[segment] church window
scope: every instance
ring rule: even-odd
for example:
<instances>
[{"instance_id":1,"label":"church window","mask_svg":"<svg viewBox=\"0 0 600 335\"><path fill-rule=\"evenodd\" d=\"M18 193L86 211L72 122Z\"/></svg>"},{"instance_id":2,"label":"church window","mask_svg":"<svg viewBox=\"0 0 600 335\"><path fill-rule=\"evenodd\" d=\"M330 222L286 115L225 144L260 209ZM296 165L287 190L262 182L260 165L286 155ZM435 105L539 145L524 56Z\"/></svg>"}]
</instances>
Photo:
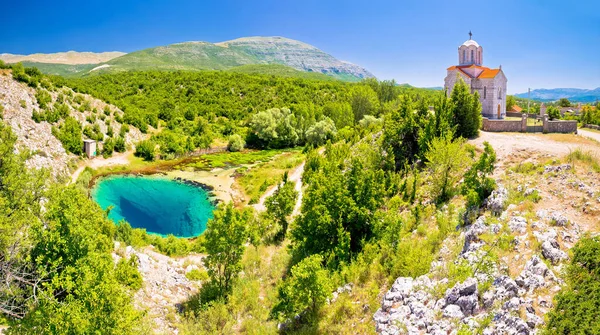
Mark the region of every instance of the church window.
<instances>
[{"instance_id":1,"label":"church window","mask_svg":"<svg viewBox=\"0 0 600 335\"><path fill-rule=\"evenodd\" d=\"M498 99L502 99L502 92L501 88L499 88L498 93Z\"/></svg>"},{"instance_id":2,"label":"church window","mask_svg":"<svg viewBox=\"0 0 600 335\"><path fill-rule=\"evenodd\" d=\"M471 50L471 62L474 62L474 52L475 51Z\"/></svg>"},{"instance_id":3,"label":"church window","mask_svg":"<svg viewBox=\"0 0 600 335\"><path fill-rule=\"evenodd\" d=\"M467 62L466 61L466 50L463 50L463 63Z\"/></svg>"},{"instance_id":4,"label":"church window","mask_svg":"<svg viewBox=\"0 0 600 335\"><path fill-rule=\"evenodd\" d=\"M488 87L484 86L483 98L486 99L487 93L487 88Z\"/></svg>"}]
</instances>

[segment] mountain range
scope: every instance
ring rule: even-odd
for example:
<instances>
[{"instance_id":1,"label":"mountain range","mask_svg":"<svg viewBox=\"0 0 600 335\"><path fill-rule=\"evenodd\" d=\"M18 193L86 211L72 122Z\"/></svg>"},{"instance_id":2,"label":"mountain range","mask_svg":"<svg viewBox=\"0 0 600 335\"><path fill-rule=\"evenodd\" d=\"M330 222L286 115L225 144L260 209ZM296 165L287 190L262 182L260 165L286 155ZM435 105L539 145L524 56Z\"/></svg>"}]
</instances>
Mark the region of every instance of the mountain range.
<instances>
[{"instance_id":1,"label":"mountain range","mask_svg":"<svg viewBox=\"0 0 600 335\"><path fill-rule=\"evenodd\" d=\"M561 88L549 89L536 89L531 91L530 99L532 99L546 102L558 100L562 98L567 98L572 102L593 103L600 100L600 87L594 89ZM528 93L520 93L515 95L516 96L522 98L528 98Z\"/></svg>"},{"instance_id":2,"label":"mountain range","mask_svg":"<svg viewBox=\"0 0 600 335\"><path fill-rule=\"evenodd\" d=\"M248 71L248 65L255 72L282 72L290 74L294 70L325 75L347 81L355 81L374 77L369 71L355 64L339 60L311 45L298 41L282 37L246 37L220 43L198 42L184 42L141 50L125 54L117 52L101 53L79 53L71 52L52 54L37 54L25 56L21 55L0 54L0 59L10 63L22 61L25 66L36 66L44 73L68 76L84 76L99 73L136 70L237 70Z\"/></svg>"}]
</instances>

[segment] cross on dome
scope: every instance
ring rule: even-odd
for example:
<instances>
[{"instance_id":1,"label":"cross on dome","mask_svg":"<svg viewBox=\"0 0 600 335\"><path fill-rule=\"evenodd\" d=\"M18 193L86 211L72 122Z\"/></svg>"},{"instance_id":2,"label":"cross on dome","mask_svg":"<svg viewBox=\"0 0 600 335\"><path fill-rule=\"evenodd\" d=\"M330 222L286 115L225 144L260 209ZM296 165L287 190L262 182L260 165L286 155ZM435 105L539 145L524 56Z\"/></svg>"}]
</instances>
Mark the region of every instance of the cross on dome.
<instances>
[{"instance_id":1,"label":"cross on dome","mask_svg":"<svg viewBox=\"0 0 600 335\"><path fill-rule=\"evenodd\" d=\"M472 33L473 32L469 31L469 40L472 40Z\"/></svg>"}]
</instances>

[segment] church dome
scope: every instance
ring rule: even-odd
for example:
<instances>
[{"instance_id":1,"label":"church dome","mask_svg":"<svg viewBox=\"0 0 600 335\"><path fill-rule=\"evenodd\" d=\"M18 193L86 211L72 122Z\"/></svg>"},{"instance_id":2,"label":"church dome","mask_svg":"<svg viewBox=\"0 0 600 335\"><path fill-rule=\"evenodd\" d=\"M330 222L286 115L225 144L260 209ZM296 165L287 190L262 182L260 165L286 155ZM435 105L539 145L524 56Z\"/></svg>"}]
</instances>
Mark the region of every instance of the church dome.
<instances>
[{"instance_id":1,"label":"church dome","mask_svg":"<svg viewBox=\"0 0 600 335\"><path fill-rule=\"evenodd\" d=\"M472 45L476 47L479 47L479 44L474 40L470 39L466 41L461 45L464 46L470 46Z\"/></svg>"}]
</instances>

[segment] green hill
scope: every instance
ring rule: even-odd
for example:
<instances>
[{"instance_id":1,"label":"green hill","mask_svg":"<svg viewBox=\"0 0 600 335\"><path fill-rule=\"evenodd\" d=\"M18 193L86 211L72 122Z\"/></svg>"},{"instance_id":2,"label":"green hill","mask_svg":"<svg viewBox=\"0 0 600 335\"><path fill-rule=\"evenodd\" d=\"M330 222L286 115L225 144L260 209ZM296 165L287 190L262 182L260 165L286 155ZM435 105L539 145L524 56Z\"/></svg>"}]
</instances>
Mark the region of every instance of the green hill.
<instances>
[{"instance_id":1,"label":"green hill","mask_svg":"<svg viewBox=\"0 0 600 335\"><path fill-rule=\"evenodd\" d=\"M25 62L24 66L34 66L40 69L43 73L71 77L83 77L106 73L112 73L126 71L176 71L229 70L245 73L261 73L291 77L314 78L320 79L334 78L346 81L359 81L366 78L374 77L370 72L357 65L339 60L313 46L302 42L281 37L248 37L219 43L197 42L189 42L179 43L136 51L114 58L102 63L87 64L36 62Z\"/></svg>"},{"instance_id":2,"label":"green hill","mask_svg":"<svg viewBox=\"0 0 600 335\"><path fill-rule=\"evenodd\" d=\"M21 63L26 67L36 67L42 72L46 74L52 75L56 75L68 77L77 76L81 74L89 71L98 66L98 64L67 64L47 63L24 61Z\"/></svg>"}]
</instances>

